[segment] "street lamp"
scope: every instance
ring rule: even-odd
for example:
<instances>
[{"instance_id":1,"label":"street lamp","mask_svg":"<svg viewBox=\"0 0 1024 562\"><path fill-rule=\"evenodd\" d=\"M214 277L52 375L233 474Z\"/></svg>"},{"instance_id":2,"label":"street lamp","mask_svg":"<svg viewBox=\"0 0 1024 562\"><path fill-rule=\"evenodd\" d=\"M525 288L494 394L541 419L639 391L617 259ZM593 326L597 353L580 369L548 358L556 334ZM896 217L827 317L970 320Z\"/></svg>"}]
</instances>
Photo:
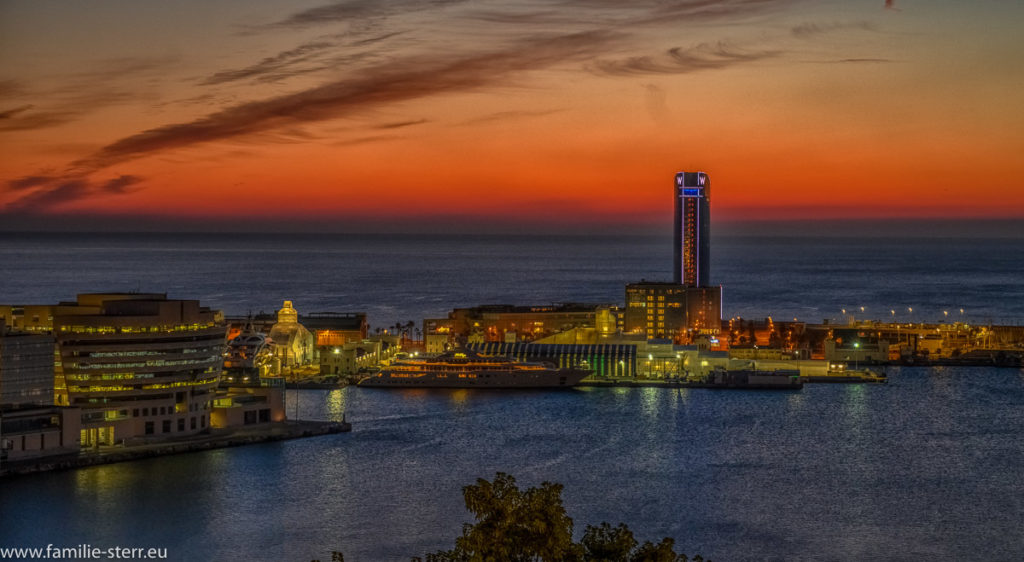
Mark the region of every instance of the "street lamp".
<instances>
[{"instance_id":1,"label":"street lamp","mask_svg":"<svg viewBox=\"0 0 1024 562\"><path fill-rule=\"evenodd\" d=\"M856 342L854 343L855 351L854 357L855 365L855 371L856 371L858 367L859 353L860 342Z\"/></svg>"}]
</instances>

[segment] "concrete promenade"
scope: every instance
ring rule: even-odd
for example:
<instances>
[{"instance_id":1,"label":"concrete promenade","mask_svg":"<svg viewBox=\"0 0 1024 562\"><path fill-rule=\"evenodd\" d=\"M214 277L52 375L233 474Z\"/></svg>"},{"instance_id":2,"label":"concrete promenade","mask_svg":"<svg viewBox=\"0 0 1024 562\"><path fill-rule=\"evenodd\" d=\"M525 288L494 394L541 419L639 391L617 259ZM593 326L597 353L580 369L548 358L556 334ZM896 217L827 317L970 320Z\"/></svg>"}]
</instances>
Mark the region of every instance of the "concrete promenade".
<instances>
[{"instance_id":1,"label":"concrete promenade","mask_svg":"<svg viewBox=\"0 0 1024 562\"><path fill-rule=\"evenodd\" d=\"M343 422L299 421L265 423L233 429L211 429L209 434L186 438L164 440L157 443L127 446L103 446L99 448L66 455L9 462L4 462L0 476L79 468L89 466L129 461L166 455L203 451L213 449L347 432L351 430L351 424Z\"/></svg>"}]
</instances>

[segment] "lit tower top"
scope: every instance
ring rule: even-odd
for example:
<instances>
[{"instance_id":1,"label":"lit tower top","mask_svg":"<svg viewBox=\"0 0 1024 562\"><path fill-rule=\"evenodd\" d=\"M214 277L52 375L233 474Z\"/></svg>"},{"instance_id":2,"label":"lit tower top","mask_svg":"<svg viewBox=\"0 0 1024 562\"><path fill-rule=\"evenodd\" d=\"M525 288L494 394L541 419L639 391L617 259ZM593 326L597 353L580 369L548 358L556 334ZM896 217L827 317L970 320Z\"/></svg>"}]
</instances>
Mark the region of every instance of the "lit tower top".
<instances>
[{"instance_id":1,"label":"lit tower top","mask_svg":"<svg viewBox=\"0 0 1024 562\"><path fill-rule=\"evenodd\" d=\"M283 307L277 312L277 322L284 324L293 324L298 322L298 312L293 308L292 301L286 300Z\"/></svg>"},{"instance_id":2,"label":"lit tower top","mask_svg":"<svg viewBox=\"0 0 1024 562\"><path fill-rule=\"evenodd\" d=\"M675 175L674 256L674 282L690 287L709 287L710 240L709 230L710 222L710 181L708 175L702 172L680 172Z\"/></svg>"}]
</instances>

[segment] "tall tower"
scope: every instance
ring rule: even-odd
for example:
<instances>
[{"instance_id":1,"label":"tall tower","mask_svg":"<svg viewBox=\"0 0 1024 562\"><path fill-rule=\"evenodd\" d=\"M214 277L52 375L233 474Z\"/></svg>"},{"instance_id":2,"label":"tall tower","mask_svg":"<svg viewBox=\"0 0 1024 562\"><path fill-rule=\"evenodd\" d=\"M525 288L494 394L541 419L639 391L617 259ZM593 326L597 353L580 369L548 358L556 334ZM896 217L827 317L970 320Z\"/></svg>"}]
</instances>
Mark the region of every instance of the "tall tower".
<instances>
[{"instance_id":1,"label":"tall tower","mask_svg":"<svg viewBox=\"0 0 1024 562\"><path fill-rule=\"evenodd\" d=\"M674 256L674 282L689 287L709 287L710 239L709 233L710 219L710 183L708 175L702 172L680 172L675 175Z\"/></svg>"}]
</instances>

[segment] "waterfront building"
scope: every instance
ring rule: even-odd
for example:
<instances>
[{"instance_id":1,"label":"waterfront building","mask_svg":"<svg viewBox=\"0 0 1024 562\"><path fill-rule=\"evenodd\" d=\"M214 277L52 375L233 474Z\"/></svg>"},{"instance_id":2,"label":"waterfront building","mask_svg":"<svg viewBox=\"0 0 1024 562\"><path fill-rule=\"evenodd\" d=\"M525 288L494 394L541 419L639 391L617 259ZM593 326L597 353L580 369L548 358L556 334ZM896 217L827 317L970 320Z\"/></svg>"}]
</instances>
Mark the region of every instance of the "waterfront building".
<instances>
[{"instance_id":1,"label":"waterfront building","mask_svg":"<svg viewBox=\"0 0 1024 562\"><path fill-rule=\"evenodd\" d=\"M196 434L208 428L210 403L221 374L226 329L221 313L199 305L197 300L168 300L165 294L129 293L79 294L75 302L63 302L55 305L5 306L0 312L14 320L13 325L25 326L36 332L49 331L56 340L52 382L56 404L81 408L80 443L85 447Z\"/></svg>"},{"instance_id":2,"label":"waterfront building","mask_svg":"<svg viewBox=\"0 0 1024 562\"><path fill-rule=\"evenodd\" d=\"M574 328L591 328L606 334L614 333L617 328L617 307L608 305L567 303L539 306L488 305L455 309L444 319L424 319L425 344L427 353L437 353L453 346L468 342L513 342L532 341Z\"/></svg>"},{"instance_id":3,"label":"waterfront building","mask_svg":"<svg viewBox=\"0 0 1024 562\"><path fill-rule=\"evenodd\" d=\"M624 333L645 334L647 338L666 338L678 341L692 341L697 334L717 334L721 328L721 287L692 287L675 283L643 281L626 285L626 307L624 317Z\"/></svg>"},{"instance_id":4,"label":"waterfront building","mask_svg":"<svg viewBox=\"0 0 1024 562\"><path fill-rule=\"evenodd\" d=\"M521 342L484 342L469 344L465 347L485 355L506 356L520 361L533 362L548 362L560 368L571 368L583 365L592 370L596 376L607 377L633 377L637 375L637 346L633 344L545 344Z\"/></svg>"},{"instance_id":5,"label":"waterfront building","mask_svg":"<svg viewBox=\"0 0 1024 562\"><path fill-rule=\"evenodd\" d=\"M674 188L674 282L688 287L709 287L710 245L710 180L705 172L680 172L675 175Z\"/></svg>"},{"instance_id":6,"label":"waterfront building","mask_svg":"<svg viewBox=\"0 0 1024 562\"><path fill-rule=\"evenodd\" d=\"M335 375L342 376L347 376L355 373L364 368L376 367L382 360L395 356L399 348L398 342L399 338L395 336L382 336L367 340L355 341L348 341L338 346L332 346L321 348L319 359L320 363L320 375L325 376Z\"/></svg>"},{"instance_id":7,"label":"waterfront building","mask_svg":"<svg viewBox=\"0 0 1024 562\"><path fill-rule=\"evenodd\" d=\"M367 339L369 329L366 314L359 312L318 312L300 316L299 321L303 326L314 334L317 348L321 349L326 347L339 346L343 345L347 342L360 342Z\"/></svg>"},{"instance_id":8,"label":"waterfront building","mask_svg":"<svg viewBox=\"0 0 1024 562\"><path fill-rule=\"evenodd\" d=\"M75 304L62 303L53 314L53 331L57 341L59 359L55 365L55 384L58 403L80 407L82 411L81 443L83 447L107 445L141 439L172 437L200 433L208 427L210 402L221 375L226 331L221 312L202 307L196 300L171 300L162 294L112 293L79 295Z\"/></svg>"},{"instance_id":9,"label":"waterfront building","mask_svg":"<svg viewBox=\"0 0 1024 562\"><path fill-rule=\"evenodd\" d=\"M892 358L899 359L899 350L897 346L893 357L890 356L890 342L882 338L878 332L847 328L837 328L832 331L832 336L824 340L824 359L830 363L871 364L881 364L886 363ZM926 337L932 336L934 341L941 345L941 340L938 335L929 333Z\"/></svg>"},{"instance_id":10,"label":"waterfront building","mask_svg":"<svg viewBox=\"0 0 1024 562\"><path fill-rule=\"evenodd\" d=\"M50 334L18 331L8 328L4 319L0 318L0 463L67 454L78 451L80 411L76 408L54 406L54 362L55 340Z\"/></svg>"},{"instance_id":11,"label":"waterfront building","mask_svg":"<svg viewBox=\"0 0 1024 562\"><path fill-rule=\"evenodd\" d=\"M50 406L55 405L54 384L54 361L55 341L52 335L45 333L33 333L15 330L8 328L4 319L0 318L0 404L7 406L19 405Z\"/></svg>"},{"instance_id":12,"label":"waterfront building","mask_svg":"<svg viewBox=\"0 0 1024 562\"><path fill-rule=\"evenodd\" d=\"M285 389L284 379L279 377L266 377L255 383L232 384L217 391L213 401L210 416L210 426L216 428L229 428L264 423L285 421L284 395Z\"/></svg>"},{"instance_id":13,"label":"waterfront building","mask_svg":"<svg viewBox=\"0 0 1024 562\"><path fill-rule=\"evenodd\" d=\"M286 300L277 314L277 321L270 330L269 336L273 350L273 354L281 369L288 369L313 363L315 359L315 339L311 332L298 321L298 313L292 305L292 301Z\"/></svg>"}]
</instances>

